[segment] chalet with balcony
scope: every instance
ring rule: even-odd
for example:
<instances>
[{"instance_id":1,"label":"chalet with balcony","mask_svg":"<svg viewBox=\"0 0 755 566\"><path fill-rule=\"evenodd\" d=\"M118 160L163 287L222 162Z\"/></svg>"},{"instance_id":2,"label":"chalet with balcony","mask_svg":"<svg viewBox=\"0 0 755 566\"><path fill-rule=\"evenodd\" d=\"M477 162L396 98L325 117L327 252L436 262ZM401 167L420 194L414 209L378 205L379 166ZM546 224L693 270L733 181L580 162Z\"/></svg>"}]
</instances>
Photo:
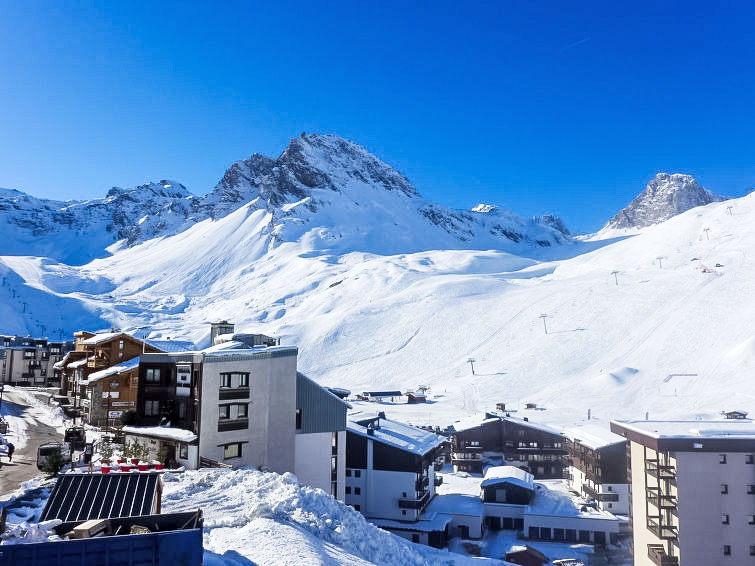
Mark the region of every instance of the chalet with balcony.
<instances>
[{"instance_id":1,"label":"chalet with balcony","mask_svg":"<svg viewBox=\"0 0 755 566\"><path fill-rule=\"evenodd\" d=\"M451 446L451 458L454 470L478 474L482 474L484 467L492 460L523 469L533 474L536 479L551 478L563 478L568 463L566 441L558 430L531 421L527 418L514 417L509 414L487 413L483 419L474 419L456 422L452 425Z\"/></svg>"}]
</instances>

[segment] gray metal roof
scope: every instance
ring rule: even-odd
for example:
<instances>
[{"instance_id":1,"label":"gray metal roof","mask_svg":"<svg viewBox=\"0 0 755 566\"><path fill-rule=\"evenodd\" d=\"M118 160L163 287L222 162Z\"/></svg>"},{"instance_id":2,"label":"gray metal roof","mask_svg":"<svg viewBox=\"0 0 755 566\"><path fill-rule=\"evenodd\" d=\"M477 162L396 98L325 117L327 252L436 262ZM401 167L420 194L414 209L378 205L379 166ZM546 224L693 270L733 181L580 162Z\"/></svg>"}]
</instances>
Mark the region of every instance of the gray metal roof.
<instances>
[{"instance_id":1,"label":"gray metal roof","mask_svg":"<svg viewBox=\"0 0 755 566\"><path fill-rule=\"evenodd\" d=\"M350 405L329 391L301 373L297 372L296 395L296 408L301 410L301 418L302 426L296 433L308 433L341 431L346 429L346 415Z\"/></svg>"}]
</instances>

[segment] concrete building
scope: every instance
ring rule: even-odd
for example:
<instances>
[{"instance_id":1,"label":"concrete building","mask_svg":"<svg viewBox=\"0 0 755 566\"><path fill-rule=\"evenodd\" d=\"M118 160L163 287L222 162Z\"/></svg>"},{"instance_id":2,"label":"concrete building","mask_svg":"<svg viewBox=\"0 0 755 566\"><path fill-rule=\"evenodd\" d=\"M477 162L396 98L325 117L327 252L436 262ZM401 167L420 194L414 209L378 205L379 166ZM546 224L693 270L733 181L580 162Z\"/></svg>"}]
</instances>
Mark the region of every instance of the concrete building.
<instances>
[{"instance_id":1,"label":"concrete building","mask_svg":"<svg viewBox=\"0 0 755 566\"><path fill-rule=\"evenodd\" d=\"M531 421L527 418L518 418L506 413L486 413L484 420L475 418L457 422L452 425L451 448L451 457L454 470L478 474L482 474L484 466L493 460L523 469L533 474L536 479L547 478L564 478L567 462L566 440L558 430Z\"/></svg>"},{"instance_id":2,"label":"concrete building","mask_svg":"<svg viewBox=\"0 0 755 566\"><path fill-rule=\"evenodd\" d=\"M45 338L38 338L1 335L0 340L0 383L21 386L50 387L59 387L61 383L60 377L62 373L54 367L74 346L73 342L67 341L49 341Z\"/></svg>"},{"instance_id":3,"label":"concrete building","mask_svg":"<svg viewBox=\"0 0 755 566\"><path fill-rule=\"evenodd\" d=\"M570 462L567 475L570 487L587 499L596 503L598 508L616 514L629 515L629 490L627 468L627 444L626 439L610 431L609 427L589 423L581 426L565 429L563 433L567 440Z\"/></svg>"},{"instance_id":4,"label":"concrete building","mask_svg":"<svg viewBox=\"0 0 755 566\"><path fill-rule=\"evenodd\" d=\"M350 416L347 424L346 447L346 485L345 502L364 514L370 521L399 535L414 541L436 546L444 542L446 526L451 518L441 517L439 521L426 517L420 522L421 515L435 495L436 482L435 471L436 458L445 439L435 434L401 422L386 418L385 414L381 412L376 414L358 414Z\"/></svg>"},{"instance_id":5,"label":"concrete building","mask_svg":"<svg viewBox=\"0 0 755 566\"><path fill-rule=\"evenodd\" d=\"M612 421L611 430L629 441L631 496L631 514L634 538L634 566L717 565L745 566L755 564L755 423L746 419L707 421Z\"/></svg>"}]
</instances>

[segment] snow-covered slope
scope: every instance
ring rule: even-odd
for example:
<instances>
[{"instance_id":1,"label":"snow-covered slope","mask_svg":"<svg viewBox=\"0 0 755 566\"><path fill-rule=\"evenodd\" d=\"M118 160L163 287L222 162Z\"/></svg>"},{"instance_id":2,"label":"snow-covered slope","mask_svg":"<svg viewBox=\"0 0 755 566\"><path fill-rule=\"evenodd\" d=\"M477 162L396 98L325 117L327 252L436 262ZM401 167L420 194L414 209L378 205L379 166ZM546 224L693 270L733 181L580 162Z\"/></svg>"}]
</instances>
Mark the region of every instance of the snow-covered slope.
<instances>
[{"instance_id":1,"label":"snow-covered slope","mask_svg":"<svg viewBox=\"0 0 755 566\"><path fill-rule=\"evenodd\" d=\"M431 386L431 403L421 407L396 406L389 409L396 417L442 425L466 414L492 408L499 400L510 406L534 401L546 407L536 418L561 422L583 419L589 407L597 419L705 415L716 414L731 402L755 412L747 381L755 365L755 301L751 300L755 275L755 199L751 196L688 210L664 222L625 235L587 241L572 240L556 228L556 219L526 220L488 205L463 213L431 206L389 169L356 145L341 157L339 137L309 136L295 140L278 160L255 159L211 194L216 208L237 199L250 201L219 218L207 217L175 235L156 238L77 267L25 256L0 256L0 316L10 333L68 332L80 328L149 326L154 336L186 337L200 344L208 341L207 321L228 318L242 331L262 331L300 347L300 369L322 383L357 390ZM523 236L519 239L493 229L497 225ZM292 170L289 151L302 153ZM473 377L467 359L476 359Z\"/></svg>"},{"instance_id":2,"label":"snow-covered slope","mask_svg":"<svg viewBox=\"0 0 755 566\"><path fill-rule=\"evenodd\" d=\"M726 199L701 187L690 175L659 173L647 185L645 190L636 197L632 202L613 217L603 229L622 229L647 227L664 221L693 208Z\"/></svg>"}]
</instances>

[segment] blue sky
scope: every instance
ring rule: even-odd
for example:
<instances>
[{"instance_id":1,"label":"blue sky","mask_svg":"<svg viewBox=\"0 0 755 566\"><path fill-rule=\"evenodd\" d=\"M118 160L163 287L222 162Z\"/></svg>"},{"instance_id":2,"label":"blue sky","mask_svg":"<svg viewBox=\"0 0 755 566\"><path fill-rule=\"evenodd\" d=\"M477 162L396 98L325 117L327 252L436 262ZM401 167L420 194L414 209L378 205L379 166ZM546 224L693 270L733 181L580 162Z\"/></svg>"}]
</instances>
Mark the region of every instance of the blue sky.
<instances>
[{"instance_id":1,"label":"blue sky","mask_svg":"<svg viewBox=\"0 0 755 566\"><path fill-rule=\"evenodd\" d=\"M748 3L637 3L493 2L489 3L395 2L222 3L222 7L188 3L41 3L0 1L0 186L58 199L102 197L110 186L129 186L164 178L180 180L196 194L208 193L231 163L257 152L275 156L300 132L336 133L356 141L403 172L428 199L466 209L481 201L500 204L521 214L557 213L575 230L593 231L632 199L658 171L691 173L711 191L738 196L755 186L755 9Z\"/></svg>"}]
</instances>

